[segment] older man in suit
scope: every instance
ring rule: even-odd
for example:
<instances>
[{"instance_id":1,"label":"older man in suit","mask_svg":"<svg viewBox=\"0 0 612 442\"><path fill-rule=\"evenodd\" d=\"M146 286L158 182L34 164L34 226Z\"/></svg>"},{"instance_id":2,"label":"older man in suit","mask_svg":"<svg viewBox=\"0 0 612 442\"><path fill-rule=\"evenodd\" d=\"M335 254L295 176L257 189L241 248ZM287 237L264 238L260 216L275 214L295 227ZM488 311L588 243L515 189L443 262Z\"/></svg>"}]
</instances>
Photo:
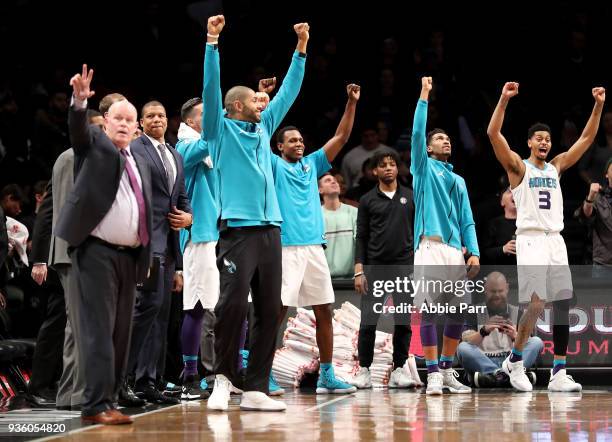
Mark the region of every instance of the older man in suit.
<instances>
[{"instance_id":1,"label":"older man in suit","mask_svg":"<svg viewBox=\"0 0 612 442\"><path fill-rule=\"evenodd\" d=\"M104 130L88 126L86 115L87 101L94 93L90 88L93 72L83 65L83 72L72 77L73 95L69 113L69 133L75 156L74 185L62 209L56 225L56 235L69 243L72 266L72 280L78 293L74 304L79 316L76 340L80 367L85 373L85 388L83 393L82 416L84 421L105 424L121 424L132 423L132 419L118 411L114 405L126 370L136 282L145 280L149 272L151 219L151 184L150 169L145 158L130 149L130 142L137 127L137 112L133 105L126 100L115 102L105 116Z\"/></svg>"},{"instance_id":2,"label":"older man in suit","mask_svg":"<svg viewBox=\"0 0 612 442\"><path fill-rule=\"evenodd\" d=\"M140 122L144 133L130 144L131 151L142 155L150 166L152 182L152 204L153 210L151 244L153 255L153 270L150 277L137 293L128 366L128 373L135 375L135 393L153 403L179 403L178 399L160 392L156 385L156 378L163 376L167 343L167 333L171 302L171 291L180 291L183 285L182 272L182 260L178 240L178 231L191 225L192 219L190 202L186 192L182 158L174 148L165 142L164 136L167 128L167 119L165 107L159 101L150 101L142 107Z\"/></svg>"},{"instance_id":3,"label":"older man in suit","mask_svg":"<svg viewBox=\"0 0 612 442\"><path fill-rule=\"evenodd\" d=\"M70 148L59 155L53 167L52 178L48 184L45 195L37 215L33 234L31 258L33 262L32 277L40 286L47 278L48 271L47 264L54 269L58 276L63 289L65 302L67 320L64 332L63 355L63 369L56 394L56 408L62 410L77 410L81 408L81 401L84 385L83 371L78 369L78 357L73 334L78 333L78 321L77 310L69 307L74 304L75 289L70 287L71 260L68 254L68 243L52 234L60 212L73 186L74 176L74 150ZM105 114L113 103L117 101L126 100L122 94L111 93L101 99L99 105L100 114ZM97 113L88 110L88 121L90 125L97 124Z\"/></svg>"}]
</instances>

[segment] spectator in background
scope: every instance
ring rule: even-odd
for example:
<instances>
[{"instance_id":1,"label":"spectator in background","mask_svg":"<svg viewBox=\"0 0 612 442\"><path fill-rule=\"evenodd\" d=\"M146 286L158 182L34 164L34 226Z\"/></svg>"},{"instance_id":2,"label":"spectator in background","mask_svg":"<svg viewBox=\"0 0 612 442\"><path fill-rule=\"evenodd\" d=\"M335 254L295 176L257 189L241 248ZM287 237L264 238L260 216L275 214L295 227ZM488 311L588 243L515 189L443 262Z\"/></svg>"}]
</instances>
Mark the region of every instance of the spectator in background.
<instances>
[{"instance_id":1,"label":"spectator in background","mask_svg":"<svg viewBox=\"0 0 612 442\"><path fill-rule=\"evenodd\" d=\"M22 213L18 220L26 226L30 234L28 247L29 250L31 247L31 239L33 234L35 221L38 211L46 193L46 189L48 181L46 180L40 180L35 183L32 189L33 197L35 205L34 207L34 211L32 212L27 211L27 214Z\"/></svg>"},{"instance_id":2,"label":"spectator in background","mask_svg":"<svg viewBox=\"0 0 612 442\"><path fill-rule=\"evenodd\" d=\"M358 210L352 206L340 202L340 185L332 173L326 173L319 180L319 192L323 200L322 209L325 227L325 234L327 241L327 246L325 253L330 272L332 278L348 278L352 277L354 266L354 256L357 214Z\"/></svg>"},{"instance_id":3,"label":"spectator in background","mask_svg":"<svg viewBox=\"0 0 612 442\"><path fill-rule=\"evenodd\" d=\"M516 265L516 244L515 237L517 212L515 203L509 186L501 195L500 200L500 204L504 210L504 215L494 218L488 222L487 231L483 254L483 260L484 264L510 265Z\"/></svg>"},{"instance_id":4,"label":"spectator in background","mask_svg":"<svg viewBox=\"0 0 612 442\"><path fill-rule=\"evenodd\" d=\"M104 127L104 119L103 115L99 112L95 110L89 109L87 112L87 117L90 125L94 125L99 127L101 129L105 128Z\"/></svg>"},{"instance_id":5,"label":"spectator in background","mask_svg":"<svg viewBox=\"0 0 612 442\"><path fill-rule=\"evenodd\" d=\"M486 277L485 290L485 298L486 312L472 315L468 319L468 329L462 333L462 340L457 349L457 359L467 372L470 379L475 387L510 387L509 377L501 369L501 364L510 352L517 334L517 325L520 318L520 312L518 306L508 304L509 285L504 275L498 272L492 272ZM529 368L533 366L543 347L543 342L539 337L533 336L528 339L523 350L523 356L525 368ZM535 385L535 375L529 375L530 382Z\"/></svg>"},{"instance_id":6,"label":"spectator in background","mask_svg":"<svg viewBox=\"0 0 612 442\"><path fill-rule=\"evenodd\" d=\"M8 236L6 226L6 221L4 213L2 208L0 205L0 310L4 310L6 307L6 290L5 286L8 279L7 269L5 265L5 261L8 255Z\"/></svg>"},{"instance_id":7,"label":"spectator in background","mask_svg":"<svg viewBox=\"0 0 612 442\"><path fill-rule=\"evenodd\" d=\"M50 94L47 107L46 109L39 109L36 113L34 118L33 139L33 153L36 157L36 159L42 162L43 169L48 177L55 160L68 144L68 123L67 119L69 102L67 93L63 90L59 90Z\"/></svg>"},{"instance_id":8,"label":"spectator in background","mask_svg":"<svg viewBox=\"0 0 612 442\"><path fill-rule=\"evenodd\" d=\"M607 180L601 176L601 172L612 156L612 110L604 113L602 120L603 134L598 143L590 147L579 164L579 172L581 177L587 184L598 183L605 187Z\"/></svg>"},{"instance_id":9,"label":"spectator in background","mask_svg":"<svg viewBox=\"0 0 612 442\"><path fill-rule=\"evenodd\" d=\"M374 168L376 167L371 158L365 158L361 167L361 175L357 185L351 188L347 185L347 189L345 196L348 200L359 201L361 197L375 187L378 181L376 176L374 174Z\"/></svg>"},{"instance_id":10,"label":"spectator in background","mask_svg":"<svg viewBox=\"0 0 612 442\"><path fill-rule=\"evenodd\" d=\"M364 161L369 159L376 153L380 151L393 152L392 148L380 142L377 127L368 125L363 128L361 133L362 137L362 143L351 150L344 156L342 163L341 172L345 179L348 190L357 186L362 175Z\"/></svg>"},{"instance_id":11,"label":"spectator in background","mask_svg":"<svg viewBox=\"0 0 612 442\"><path fill-rule=\"evenodd\" d=\"M575 212L574 216L578 218L585 223L592 227L593 247L593 277L612 277L612 156L607 161L605 168L606 185L602 186L596 182L591 183L590 189L588 195L582 204Z\"/></svg>"},{"instance_id":12,"label":"spectator in background","mask_svg":"<svg viewBox=\"0 0 612 442\"><path fill-rule=\"evenodd\" d=\"M22 204L26 198L20 186L16 184L9 184L4 186L0 192L0 205L4 211L4 215L14 218L18 217L22 210Z\"/></svg>"}]
</instances>

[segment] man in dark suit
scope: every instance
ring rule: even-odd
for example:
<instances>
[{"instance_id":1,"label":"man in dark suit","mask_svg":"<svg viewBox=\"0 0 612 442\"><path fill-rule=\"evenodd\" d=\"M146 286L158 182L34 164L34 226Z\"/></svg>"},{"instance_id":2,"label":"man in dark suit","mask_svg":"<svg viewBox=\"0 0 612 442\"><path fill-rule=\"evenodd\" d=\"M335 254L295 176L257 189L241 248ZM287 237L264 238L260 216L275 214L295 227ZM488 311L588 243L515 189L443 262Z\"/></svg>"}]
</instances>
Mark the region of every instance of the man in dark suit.
<instances>
[{"instance_id":1,"label":"man in dark suit","mask_svg":"<svg viewBox=\"0 0 612 442\"><path fill-rule=\"evenodd\" d=\"M167 343L167 333L171 302L171 291L180 291L183 285L182 270L174 271L182 268L182 258L179 247L178 232L181 228L190 226L192 222L191 207L186 193L182 158L175 149L165 142L164 136L167 128L167 118L164 106L159 101L152 101L145 104L142 109L140 122L144 133L130 144L132 152L137 153L147 160L151 170L153 215L152 224L151 247L153 255L153 270L150 277L137 293L127 373L135 375L135 393L154 403L178 403L179 400L159 391L156 385L156 378L163 376Z\"/></svg>"},{"instance_id":2,"label":"man in dark suit","mask_svg":"<svg viewBox=\"0 0 612 442\"><path fill-rule=\"evenodd\" d=\"M78 369L78 358L74 337L77 332L78 323L77 311L69 306L74 305L73 296L74 290L70 290L70 281L71 261L68 251L68 243L52 234L60 212L73 186L74 178L74 150L70 148L59 155L53 167L52 178L47 186L46 193L38 211L33 233L31 259L33 263L32 277L40 286L47 278L48 269L47 264L58 274L63 289L66 308L67 321L64 333L63 354L63 370L57 389L56 408L62 410L80 410L83 387L84 373ZM126 99L122 94L113 93L107 95L100 100L99 106L100 114L90 110L87 112L89 125L98 125L98 115L105 114L114 102ZM138 403L145 403L140 399Z\"/></svg>"},{"instance_id":3,"label":"man in dark suit","mask_svg":"<svg viewBox=\"0 0 612 442\"><path fill-rule=\"evenodd\" d=\"M72 77L73 95L69 113L69 132L74 154L74 185L60 213L56 226L56 235L69 243L72 266L72 281L77 292L74 308L79 312L79 331L76 337L79 365L85 374L85 387L82 400L82 417L85 421L104 424L119 424L132 423L132 419L117 410L114 404L126 370L136 282L145 280L149 272L151 219L151 183L150 170L145 158L131 150L129 145L137 128L137 112L133 105L126 100L115 102L105 116L104 130L87 125L87 101L94 93L90 88L93 72L83 65L82 73Z\"/></svg>"}]
</instances>

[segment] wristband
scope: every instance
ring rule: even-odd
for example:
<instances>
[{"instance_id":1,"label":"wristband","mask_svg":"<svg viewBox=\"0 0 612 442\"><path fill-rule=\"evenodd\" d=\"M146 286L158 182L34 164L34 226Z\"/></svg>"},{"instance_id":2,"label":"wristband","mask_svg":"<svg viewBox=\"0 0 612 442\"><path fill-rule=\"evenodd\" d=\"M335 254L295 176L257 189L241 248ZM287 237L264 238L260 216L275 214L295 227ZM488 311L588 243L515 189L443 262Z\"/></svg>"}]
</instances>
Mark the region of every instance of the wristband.
<instances>
[{"instance_id":1,"label":"wristband","mask_svg":"<svg viewBox=\"0 0 612 442\"><path fill-rule=\"evenodd\" d=\"M364 275L364 274L363 270L362 272L359 272L354 274L354 278L356 278L356 277Z\"/></svg>"},{"instance_id":2,"label":"wristband","mask_svg":"<svg viewBox=\"0 0 612 442\"><path fill-rule=\"evenodd\" d=\"M183 276L183 271L181 270L176 270L175 273L177 275Z\"/></svg>"},{"instance_id":3,"label":"wristband","mask_svg":"<svg viewBox=\"0 0 612 442\"><path fill-rule=\"evenodd\" d=\"M215 34L217 35L213 34L207 33L207 37L213 38L217 38L218 40L219 34Z\"/></svg>"},{"instance_id":4,"label":"wristband","mask_svg":"<svg viewBox=\"0 0 612 442\"><path fill-rule=\"evenodd\" d=\"M588 197L585 199L585 202L589 204L593 204L594 200L589 200Z\"/></svg>"}]
</instances>

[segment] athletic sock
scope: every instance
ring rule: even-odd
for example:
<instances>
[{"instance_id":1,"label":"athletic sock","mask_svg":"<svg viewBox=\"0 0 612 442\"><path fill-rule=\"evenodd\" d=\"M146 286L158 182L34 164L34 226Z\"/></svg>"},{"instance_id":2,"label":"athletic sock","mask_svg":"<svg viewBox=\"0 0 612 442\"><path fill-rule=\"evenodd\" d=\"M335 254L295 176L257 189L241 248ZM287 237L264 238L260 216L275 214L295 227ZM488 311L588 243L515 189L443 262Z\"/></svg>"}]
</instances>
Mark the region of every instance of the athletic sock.
<instances>
[{"instance_id":1,"label":"athletic sock","mask_svg":"<svg viewBox=\"0 0 612 442\"><path fill-rule=\"evenodd\" d=\"M522 360L523 359L522 354L523 354L522 351L519 351L514 348L513 347L510 357L510 362L514 363Z\"/></svg>"},{"instance_id":2,"label":"athletic sock","mask_svg":"<svg viewBox=\"0 0 612 442\"><path fill-rule=\"evenodd\" d=\"M450 369L452 366L454 358L453 356L447 356L443 355L440 357L439 368L442 369Z\"/></svg>"},{"instance_id":3,"label":"athletic sock","mask_svg":"<svg viewBox=\"0 0 612 442\"><path fill-rule=\"evenodd\" d=\"M559 371L566 368L566 360L565 358L561 359L554 358L553 365L553 369L552 374L554 375Z\"/></svg>"},{"instance_id":4,"label":"athletic sock","mask_svg":"<svg viewBox=\"0 0 612 442\"><path fill-rule=\"evenodd\" d=\"M198 356L196 355L183 355L184 368L183 375L184 377L196 375L198 374L197 367Z\"/></svg>"},{"instance_id":5,"label":"athletic sock","mask_svg":"<svg viewBox=\"0 0 612 442\"><path fill-rule=\"evenodd\" d=\"M426 360L427 372L428 373L439 372L439 364L438 360Z\"/></svg>"}]
</instances>

